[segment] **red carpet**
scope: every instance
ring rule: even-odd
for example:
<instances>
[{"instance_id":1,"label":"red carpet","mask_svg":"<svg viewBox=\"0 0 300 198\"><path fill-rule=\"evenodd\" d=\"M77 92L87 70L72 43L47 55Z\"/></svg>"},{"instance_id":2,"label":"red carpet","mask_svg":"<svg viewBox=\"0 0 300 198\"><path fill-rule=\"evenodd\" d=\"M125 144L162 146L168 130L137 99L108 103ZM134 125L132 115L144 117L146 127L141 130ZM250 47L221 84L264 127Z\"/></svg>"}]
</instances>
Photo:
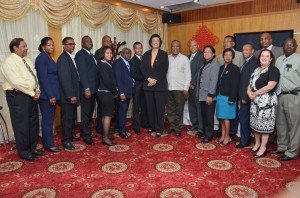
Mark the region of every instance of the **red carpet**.
<instances>
[{"instance_id":1,"label":"red carpet","mask_svg":"<svg viewBox=\"0 0 300 198\"><path fill-rule=\"evenodd\" d=\"M81 141L76 143L76 152L69 152L65 150L59 153L53 153L47 152L45 156L40 157L39 161L34 163L20 160L15 150L5 154L4 146L0 146L0 198L27 197L70 197L74 198L81 197L94 197L117 198L123 197L136 198L161 197L165 198L214 197L236 197L240 198L263 197L270 197L285 189L292 190L299 182L294 181L300 174L300 159L287 162L279 162L276 155L268 154L265 158L254 159L248 149L236 149L233 142L227 147L221 147L214 142L204 145L200 144L198 139L184 132L181 137L177 137L173 134L159 138L147 134L143 130L141 135L137 135L131 131L131 136L127 141L117 137L114 141L119 144L114 147L103 146L98 135L95 146L87 146ZM59 134L55 137L57 144L60 139Z\"/></svg>"}]
</instances>

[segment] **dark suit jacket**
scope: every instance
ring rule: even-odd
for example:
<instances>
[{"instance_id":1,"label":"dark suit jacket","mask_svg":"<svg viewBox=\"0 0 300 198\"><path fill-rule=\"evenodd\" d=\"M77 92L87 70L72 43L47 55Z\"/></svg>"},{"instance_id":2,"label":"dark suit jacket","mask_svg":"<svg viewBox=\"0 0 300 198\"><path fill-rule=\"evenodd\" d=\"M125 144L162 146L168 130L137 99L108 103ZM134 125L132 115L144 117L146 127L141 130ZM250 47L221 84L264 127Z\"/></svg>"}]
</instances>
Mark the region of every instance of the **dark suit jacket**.
<instances>
[{"instance_id":1,"label":"dark suit jacket","mask_svg":"<svg viewBox=\"0 0 300 198\"><path fill-rule=\"evenodd\" d=\"M218 82L217 90L217 94L219 94L219 93L224 96L229 96L228 101L232 101L232 102L236 101L236 100L238 96L239 90L240 72L239 67L231 63L226 68L224 72L224 65L220 67ZM223 72L223 76L222 74Z\"/></svg>"},{"instance_id":2,"label":"dark suit jacket","mask_svg":"<svg viewBox=\"0 0 300 198\"><path fill-rule=\"evenodd\" d=\"M201 51L197 51L197 52L192 61L191 62L191 84L195 86L196 84L197 86L197 82L198 72L200 68L204 63L204 59L203 54ZM189 55L188 57L190 60L191 55Z\"/></svg>"},{"instance_id":3,"label":"dark suit jacket","mask_svg":"<svg viewBox=\"0 0 300 198\"><path fill-rule=\"evenodd\" d=\"M245 100L249 102L250 102L250 100L247 94L247 90L249 83L251 75L254 71L256 68L260 66L260 64L256 57L254 56L252 56L245 65L243 65L240 69L240 79L239 96L239 100Z\"/></svg>"},{"instance_id":4,"label":"dark suit jacket","mask_svg":"<svg viewBox=\"0 0 300 198\"><path fill-rule=\"evenodd\" d=\"M112 65L116 78L116 79L118 90L119 95L123 94L127 97L125 98L131 98L132 96L133 84L133 80L131 76L130 72L126 65L126 64L122 58L120 56L120 58L115 61L114 60L113 67Z\"/></svg>"},{"instance_id":5,"label":"dark suit jacket","mask_svg":"<svg viewBox=\"0 0 300 198\"><path fill-rule=\"evenodd\" d=\"M41 92L40 99L48 100L52 98L56 98L58 101L60 98L60 94L58 74L57 64L53 61L53 59L48 56L43 50L37 57L36 60L35 65L39 82Z\"/></svg>"},{"instance_id":6,"label":"dark suit jacket","mask_svg":"<svg viewBox=\"0 0 300 198\"><path fill-rule=\"evenodd\" d=\"M162 50L159 50L156 59L155 59L153 67L151 65L152 50L148 50L150 51L145 52L143 56L141 67L141 69L144 79L144 90L149 91L166 91L168 90L168 86L167 82L166 75L167 74L169 65L168 56L166 52ZM152 86L154 87L149 87L147 86L148 82L147 80L149 77L157 80L156 85Z\"/></svg>"},{"instance_id":7,"label":"dark suit jacket","mask_svg":"<svg viewBox=\"0 0 300 198\"><path fill-rule=\"evenodd\" d=\"M98 90L101 91L107 91L111 92L113 96L117 95L118 94L116 81L115 79L115 75L111 65L104 61L100 61L97 66L98 70L99 80L99 86Z\"/></svg>"},{"instance_id":8,"label":"dark suit jacket","mask_svg":"<svg viewBox=\"0 0 300 198\"><path fill-rule=\"evenodd\" d=\"M275 57L275 59L276 59L280 56L284 54L283 49L282 47L275 46L273 45L271 49L272 52ZM256 51L255 52L254 54L257 59L262 49L260 49Z\"/></svg>"},{"instance_id":9,"label":"dark suit jacket","mask_svg":"<svg viewBox=\"0 0 300 198\"><path fill-rule=\"evenodd\" d=\"M99 82L97 72L97 65L93 56L83 49L82 49L76 53L75 59L77 68L80 78L80 94L84 94L86 89L89 88L92 94L93 94L97 93L98 85Z\"/></svg>"},{"instance_id":10,"label":"dark suit jacket","mask_svg":"<svg viewBox=\"0 0 300 198\"><path fill-rule=\"evenodd\" d=\"M70 102L70 98L75 97L76 97L77 101L79 101L80 91L79 75L78 74L75 66L72 59L69 54L65 51L63 51L63 52L59 57L57 63L58 69L58 73L60 84L61 102L64 103L68 103Z\"/></svg>"}]
</instances>

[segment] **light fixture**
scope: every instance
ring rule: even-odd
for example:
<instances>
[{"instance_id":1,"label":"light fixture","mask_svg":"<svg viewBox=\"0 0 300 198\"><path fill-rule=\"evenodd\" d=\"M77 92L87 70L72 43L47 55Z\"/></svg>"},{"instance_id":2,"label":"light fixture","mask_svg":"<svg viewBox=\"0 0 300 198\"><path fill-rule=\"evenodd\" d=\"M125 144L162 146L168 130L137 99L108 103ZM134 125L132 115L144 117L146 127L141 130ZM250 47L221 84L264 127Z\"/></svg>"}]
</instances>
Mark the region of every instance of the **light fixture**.
<instances>
[{"instance_id":1,"label":"light fixture","mask_svg":"<svg viewBox=\"0 0 300 198\"><path fill-rule=\"evenodd\" d=\"M163 5L159 7L163 9L165 7Z\"/></svg>"},{"instance_id":2,"label":"light fixture","mask_svg":"<svg viewBox=\"0 0 300 198\"><path fill-rule=\"evenodd\" d=\"M193 0L194 4L195 3L199 2L199 0Z\"/></svg>"}]
</instances>

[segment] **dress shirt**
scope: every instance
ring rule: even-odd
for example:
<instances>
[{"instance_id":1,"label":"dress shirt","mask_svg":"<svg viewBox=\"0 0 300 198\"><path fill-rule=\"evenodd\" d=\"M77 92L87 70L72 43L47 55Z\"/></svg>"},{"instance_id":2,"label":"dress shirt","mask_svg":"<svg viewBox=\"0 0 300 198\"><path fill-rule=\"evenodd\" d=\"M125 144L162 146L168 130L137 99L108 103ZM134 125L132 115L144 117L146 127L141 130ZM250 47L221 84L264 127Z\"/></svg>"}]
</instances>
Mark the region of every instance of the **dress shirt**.
<instances>
[{"instance_id":1,"label":"dress shirt","mask_svg":"<svg viewBox=\"0 0 300 198\"><path fill-rule=\"evenodd\" d=\"M11 90L16 89L28 95L32 96L36 95L34 90L36 85L36 81L33 76L27 68L24 63L23 58L30 67L32 71L35 75L36 77L36 71L34 66L30 59L27 57L22 58L13 52L12 54L8 56L4 62L3 66L1 68L2 73L4 77L2 86L5 91L7 90ZM39 87L38 86L37 91L39 91Z\"/></svg>"},{"instance_id":2,"label":"dress shirt","mask_svg":"<svg viewBox=\"0 0 300 198\"><path fill-rule=\"evenodd\" d=\"M130 66L128 61L121 56L120 56L124 62L129 72L130 72Z\"/></svg>"},{"instance_id":3,"label":"dress shirt","mask_svg":"<svg viewBox=\"0 0 300 198\"><path fill-rule=\"evenodd\" d=\"M189 62L191 62L197 53L197 52L193 53L192 53L189 60L191 61Z\"/></svg>"},{"instance_id":4,"label":"dress shirt","mask_svg":"<svg viewBox=\"0 0 300 198\"><path fill-rule=\"evenodd\" d=\"M188 91L191 79L190 64L188 57L179 53L175 58L172 54L168 56L169 60L169 66L167 74L168 88L168 90L175 90Z\"/></svg>"},{"instance_id":5,"label":"dress shirt","mask_svg":"<svg viewBox=\"0 0 300 198\"><path fill-rule=\"evenodd\" d=\"M300 54L296 53L295 53L287 57L284 55L280 56L277 60L276 62L276 66L280 71L282 68L281 76L280 74L280 79L279 83L281 90L282 91L287 92L285 91L300 90ZM286 66L289 65L289 67Z\"/></svg>"},{"instance_id":6,"label":"dress shirt","mask_svg":"<svg viewBox=\"0 0 300 198\"><path fill-rule=\"evenodd\" d=\"M272 44L268 47L263 49L267 49L271 51L271 50L273 46Z\"/></svg>"}]
</instances>

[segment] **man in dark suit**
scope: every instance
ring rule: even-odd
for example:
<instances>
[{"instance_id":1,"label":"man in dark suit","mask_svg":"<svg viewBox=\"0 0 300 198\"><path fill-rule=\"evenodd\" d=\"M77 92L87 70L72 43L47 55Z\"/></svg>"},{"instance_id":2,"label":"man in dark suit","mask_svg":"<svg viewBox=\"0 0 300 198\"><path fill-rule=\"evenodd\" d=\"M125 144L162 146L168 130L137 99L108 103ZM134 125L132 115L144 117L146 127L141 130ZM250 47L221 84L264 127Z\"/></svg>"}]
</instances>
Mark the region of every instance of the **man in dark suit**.
<instances>
[{"instance_id":1,"label":"man in dark suit","mask_svg":"<svg viewBox=\"0 0 300 198\"><path fill-rule=\"evenodd\" d=\"M204 63L203 53L202 52L198 50L199 46L197 42L198 41L192 40L189 45L191 55L188 57L190 61L191 79L189 90L188 105L190 120L192 124L192 127L188 128L188 131L197 130L202 128L202 122L200 105L199 98L196 97L197 81L197 75L200 68ZM198 132L197 131L196 137L200 137L200 133Z\"/></svg>"},{"instance_id":2,"label":"man in dark suit","mask_svg":"<svg viewBox=\"0 0 300 198\"><path fill-rule=\"evenodd\" d=\"M84 36L82 39L82 49L76 53L75 60L78 71L80 78L80 92L81 112L82 136L85 143L89 145L94 145L92 138L93 134L92 133L91 122L94 109L97 90L99 82L97 74L97 62L94 56L90 51L93 47L92 39L88 36Z\"/></svg>"},{"instance_id":3,"label":"man in dark suit","mask_svg":"<svg viewBox=\"0 0 300 198\"><path fill-rule=\"evenodd\" d=\"M271 50L276 59L280 56L284 54L283 49L284 48L272 45L272 38L270 34L271 33L264 32L266 33L261 34L260 39L260 44L262 48L256 51L255 52L254 54L257 59L261 51L263 49L267 49Z\"/></svg>"},{"instance_id":4,"label":"man in dark suit","mask_svg":"<svg viewBox=\"0 0 300 198\"><path fill-rule=\"evenodd\" d=\"M76 65L74 58L72 54L75 48L75 43L73 38L69 37L65 37L62 41L63 49L63 53L59 57L57 61L61 95L61 112L62 130L63 136L62 143L63 147L69 150L73 150L76 148L71 144L72 138L72 132L75 125L74 123L77 109L77 105L79 104L80 90L80 80Z\"/></svg>"},{"instance_id":5,"label":"man in dark suit","mask_svg":"<svg viewBox=\"0 0 300 198\"><path fill-rule=\"evenodd\" d=\"M115 127L119 132L120 137L121 137L127 140L128 136L126 132L126 116L131 96L132 98L132 93L134 82L130 74L130 67L129 62L131 55L131 50L128 48L124 48L122 49L120 58L113 62L113 69L115 73L117 84L119 97L117 99L118 114L115 123Z\"/></svg>"},{"instance_id":6,"label":"man in dark suit","mask_svg":"<svg viewBox=\"0 0 300 198\"><path fill-rule=\"evenodd\" d=\"M245 60L244 64L240 67L240 79L239 96L240 108L239 112L240 130L241 140L240 138L240 143L235 146L238 148L243 148L247 146L250 146L251 142L250 136L251 132L250 125L250 102L251 102L247 94L247 90L249 85L250 77L256 68L260 65L259 62L254 55L254 48L252 44L248 43L247 43L243 45L243 49L242 53Z\"/></svg>"},{"instance_id":7,"label":"man in dark suit","mask_svg":"<svg viewBox=\"0 0 300 198\"><path fill-rule=\"evenodd\" d=\"M144 79L142 74L141 71L141 63L143 51L143 47L141 42L135 42L133 45L134 55L131 59L129 63L130 65L130 71L131 75L135 82L134 84L133 95L133 128L136 134L140 134L140 113L141 111L142 123L142 127L145 128L149 128L148 120L147 118L146 103L144 94L143 89L143 83Z\"/></svg>"}]
</instances>

